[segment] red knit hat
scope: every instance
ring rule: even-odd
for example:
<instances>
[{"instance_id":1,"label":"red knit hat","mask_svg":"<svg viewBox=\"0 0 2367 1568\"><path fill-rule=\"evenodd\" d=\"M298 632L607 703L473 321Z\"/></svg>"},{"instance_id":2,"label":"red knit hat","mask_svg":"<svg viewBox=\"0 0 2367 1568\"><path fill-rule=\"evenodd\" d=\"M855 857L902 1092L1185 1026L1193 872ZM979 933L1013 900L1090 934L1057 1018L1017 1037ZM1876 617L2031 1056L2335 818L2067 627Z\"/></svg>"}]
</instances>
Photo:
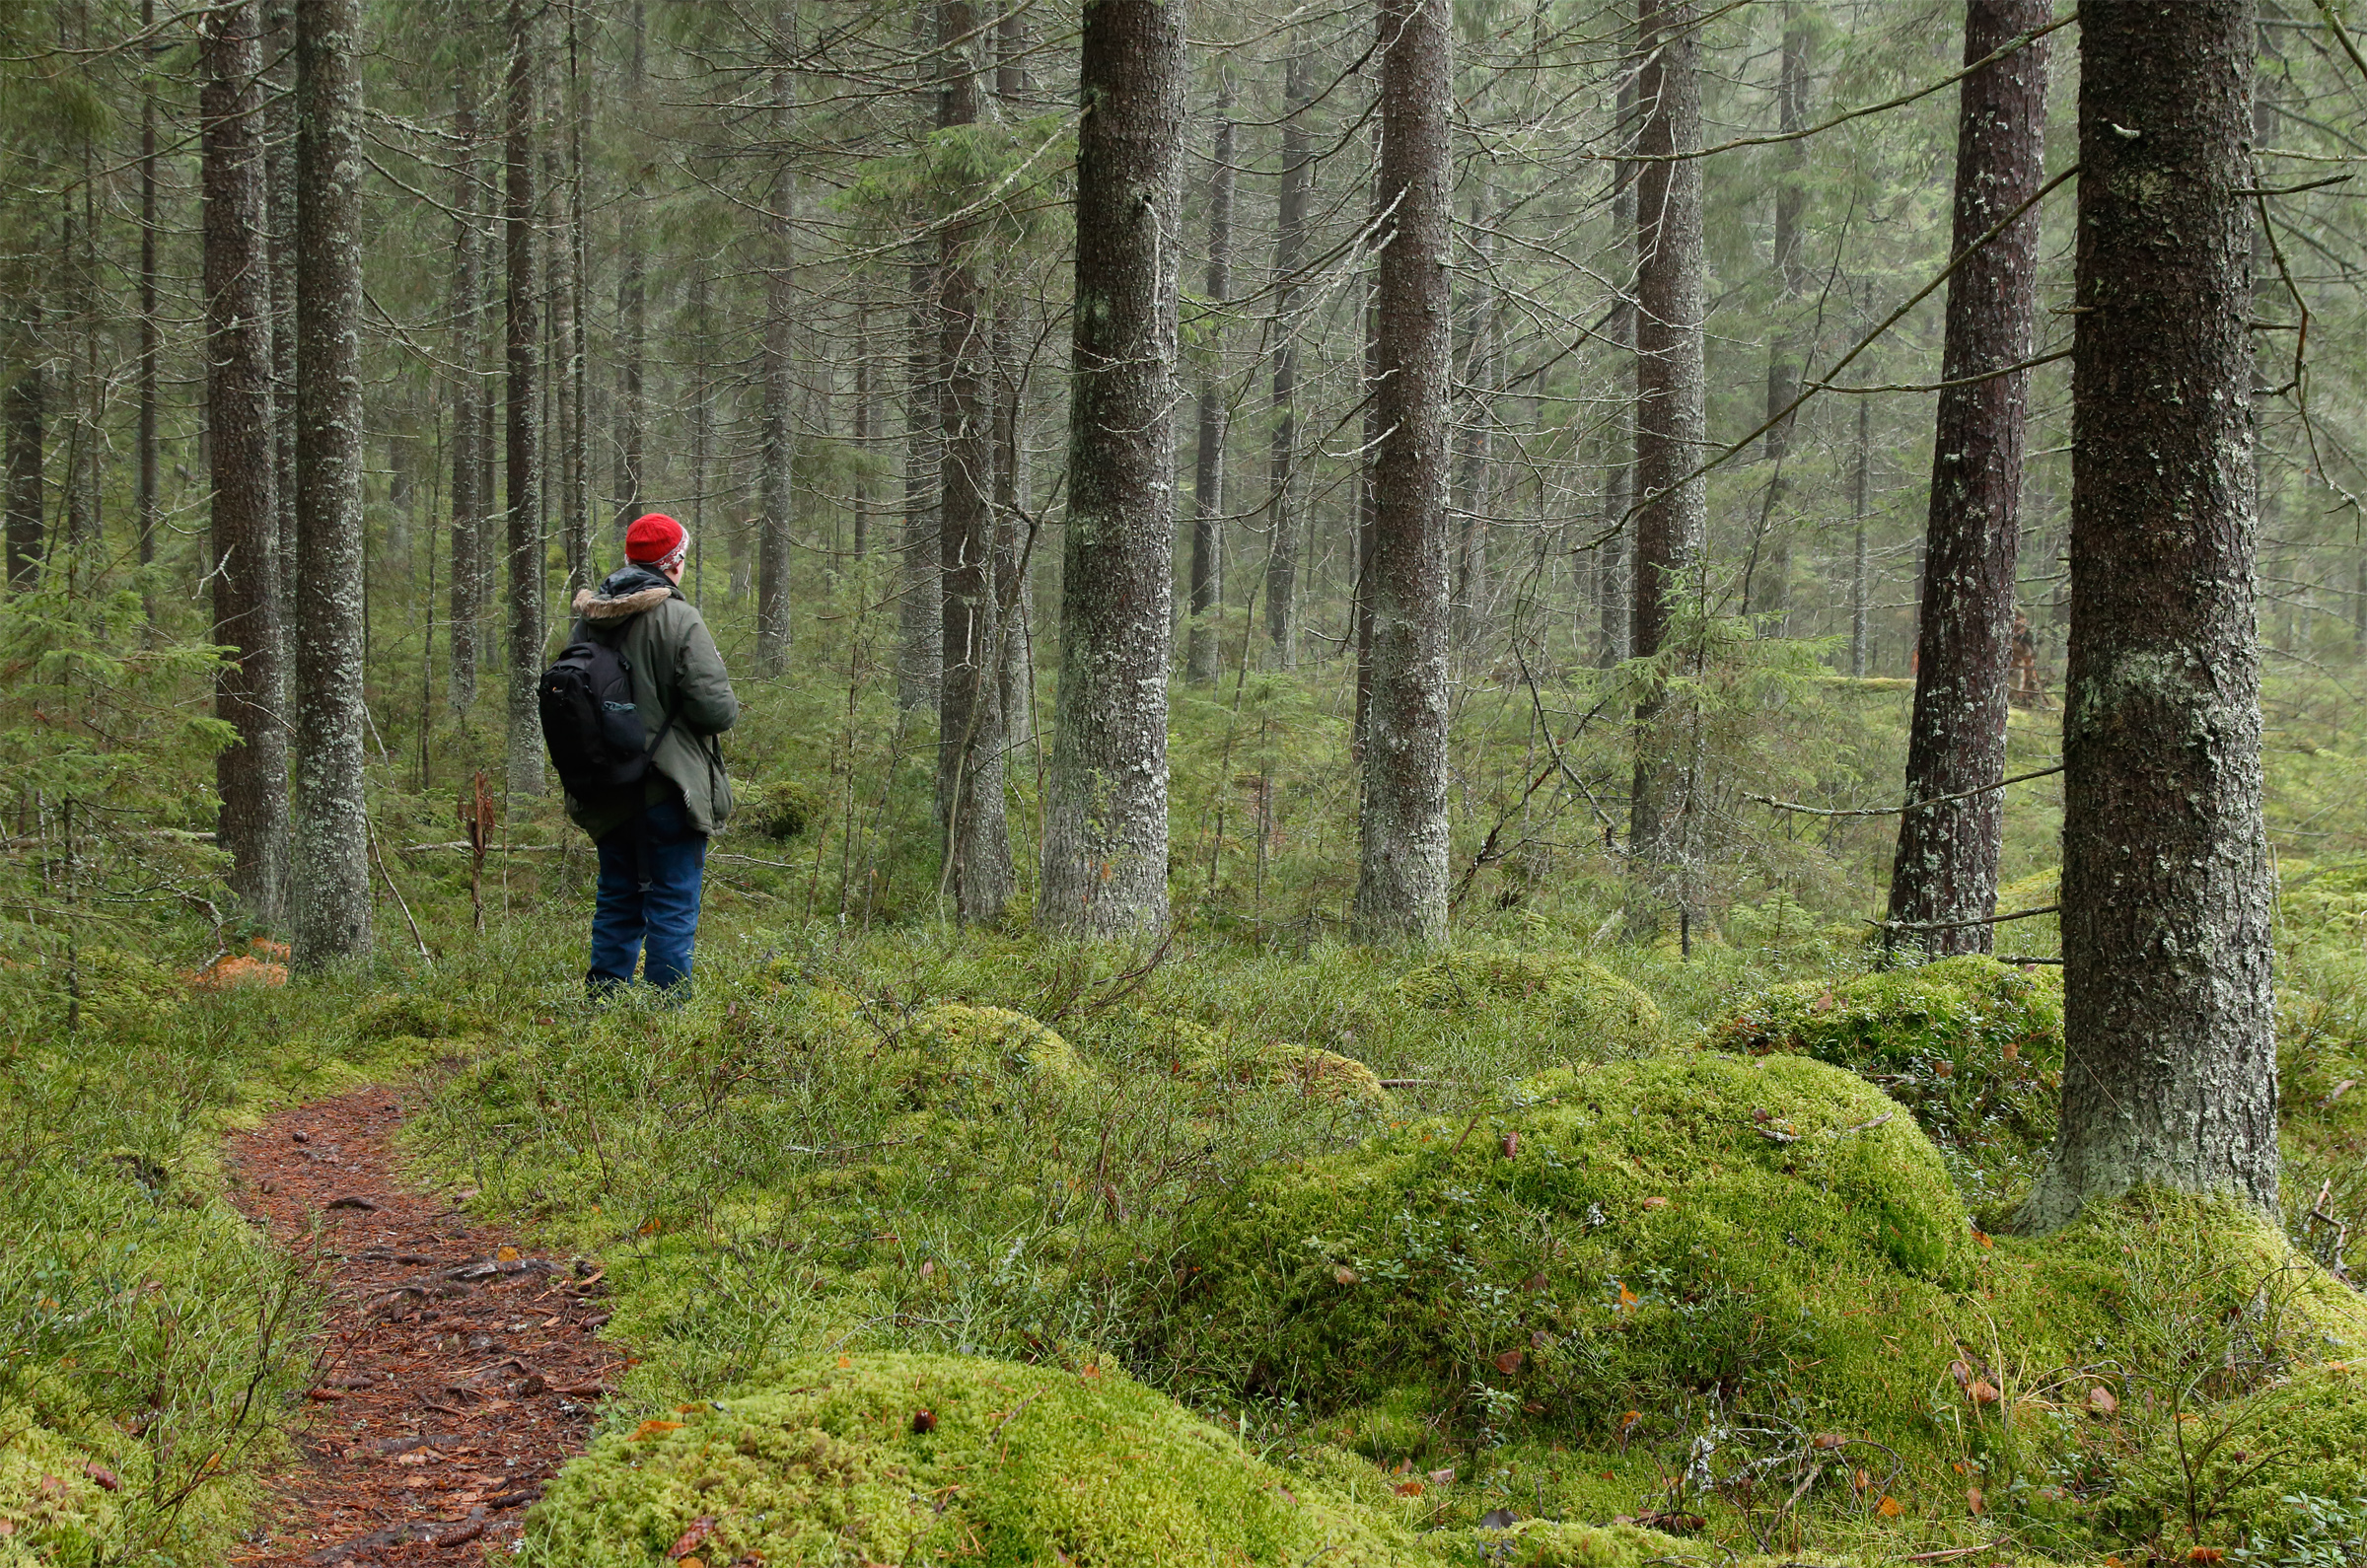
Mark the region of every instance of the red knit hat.
<instances>
[{"instance_id":1,"label":"red knit hat","mask_svg":"<svg viewBox=\"0 0 2367 1568\"><path fill-rule=\"evenodd\" d=\"M664 514L650 512L635 520L628 528L625 538L625 553L628 561L639 564L654 564L666 561L683 549L687 541L686 532L677 520Z\"/></svg>"}]
</instances>

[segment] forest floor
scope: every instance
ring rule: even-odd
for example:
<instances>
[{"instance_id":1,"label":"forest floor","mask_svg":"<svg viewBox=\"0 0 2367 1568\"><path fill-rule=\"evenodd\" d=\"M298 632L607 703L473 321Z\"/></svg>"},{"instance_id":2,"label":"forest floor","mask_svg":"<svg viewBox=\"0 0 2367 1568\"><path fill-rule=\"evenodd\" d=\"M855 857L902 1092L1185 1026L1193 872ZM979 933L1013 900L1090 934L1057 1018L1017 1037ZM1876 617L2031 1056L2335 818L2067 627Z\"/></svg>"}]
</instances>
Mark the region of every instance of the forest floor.
<instances>
[{"instance_id":1,"label":"forest floor","mask_svg":"<svg viewBox=\"0 0 2367 1568\"><path fill-rule=\"evenodd\" d=\"M459 1209L469 1194L432 1191L398 1174L394 1141L407 1110L397 1091L374 1086L285 1110L229 1140L237 1204L281 1247L306 1260L326 1303L306 1422L293 1449L295 1466L266 1476L271 1496L245 1564L455 1564L484 1560L516 1534L523 1511L540 1496L542 1481L582 1449L620 1356L595 1336L607 1318L596 1267L529 1254L507 1230L473 1224Z\"/></svg>"}]
</instances>

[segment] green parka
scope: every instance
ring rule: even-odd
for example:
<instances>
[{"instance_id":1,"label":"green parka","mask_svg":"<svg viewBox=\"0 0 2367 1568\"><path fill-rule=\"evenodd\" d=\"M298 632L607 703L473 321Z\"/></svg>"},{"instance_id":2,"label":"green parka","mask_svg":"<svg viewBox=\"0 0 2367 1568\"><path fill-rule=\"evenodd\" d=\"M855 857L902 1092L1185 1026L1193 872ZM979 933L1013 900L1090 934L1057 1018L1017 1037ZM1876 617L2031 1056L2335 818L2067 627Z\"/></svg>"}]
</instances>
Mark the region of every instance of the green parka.
<instances>
[{"instance_id":1,"label":"green parka","mask_svg":"<svg viewBox=\"0 0 2367 1568\"><path fill-rule=\"evenodd\" d=\"M630 667L635 700L647 732L653 736L673 717L653 759L664 782L653 780L643 801L585 803L570 795L566 803L570 819L596 839L631 820L643 805L658 803L678 787L690 824L697 832L713 834L731 815L732 795L717 736L735 725L740 708L719 651L698 610L664 575L643 566L628 566L606 578L597 589L578 592L573 606L577 618L570 640L591 631L611 637L619 621L625 625L618 650Z\"/></svg>"}]
</instances>

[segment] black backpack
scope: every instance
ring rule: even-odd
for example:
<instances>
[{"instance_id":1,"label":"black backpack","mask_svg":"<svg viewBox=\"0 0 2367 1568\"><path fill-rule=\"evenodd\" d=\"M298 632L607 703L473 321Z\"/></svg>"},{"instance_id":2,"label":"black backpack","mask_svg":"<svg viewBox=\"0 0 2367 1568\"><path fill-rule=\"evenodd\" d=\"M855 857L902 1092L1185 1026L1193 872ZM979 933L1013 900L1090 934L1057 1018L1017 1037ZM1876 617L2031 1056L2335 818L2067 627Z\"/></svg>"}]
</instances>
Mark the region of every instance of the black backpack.
<instances>
[{"instance_id":1,"label":"black backpack","mask_svg":"<svg viewBox=\"0 0 2367 1568\"><path fill-rule=\"evenodd\" d=\"M539 677L538 694L540 722L550 758L566 792L580 801L597 801L628 792L641 785L653 769L655 753L674 722L670 713L653 741L647 734L635 702L630 664L614 642L586 628Z\"/></svg>"}]
</instances>

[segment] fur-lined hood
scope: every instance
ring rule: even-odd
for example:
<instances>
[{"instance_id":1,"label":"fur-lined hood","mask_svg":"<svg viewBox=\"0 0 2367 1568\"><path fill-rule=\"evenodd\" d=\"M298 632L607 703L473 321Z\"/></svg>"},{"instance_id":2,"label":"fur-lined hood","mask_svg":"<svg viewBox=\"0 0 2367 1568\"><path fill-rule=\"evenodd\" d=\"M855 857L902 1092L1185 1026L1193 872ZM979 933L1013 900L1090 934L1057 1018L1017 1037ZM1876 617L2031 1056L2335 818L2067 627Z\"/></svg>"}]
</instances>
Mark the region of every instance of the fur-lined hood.
<instances>
[{"instance_id":1,"label":"fur-lined hood","mask_svg":"<svg viewBox=\"0 0 2367 1568\"><path fill-rule=\"evenodd\" d=\"M615 622L651 610L678 595L678 589L659 572L633 564L608 576L597 588L579 591L572 604L574 612L589 621Z\"/></svg>"}]
</instances>

